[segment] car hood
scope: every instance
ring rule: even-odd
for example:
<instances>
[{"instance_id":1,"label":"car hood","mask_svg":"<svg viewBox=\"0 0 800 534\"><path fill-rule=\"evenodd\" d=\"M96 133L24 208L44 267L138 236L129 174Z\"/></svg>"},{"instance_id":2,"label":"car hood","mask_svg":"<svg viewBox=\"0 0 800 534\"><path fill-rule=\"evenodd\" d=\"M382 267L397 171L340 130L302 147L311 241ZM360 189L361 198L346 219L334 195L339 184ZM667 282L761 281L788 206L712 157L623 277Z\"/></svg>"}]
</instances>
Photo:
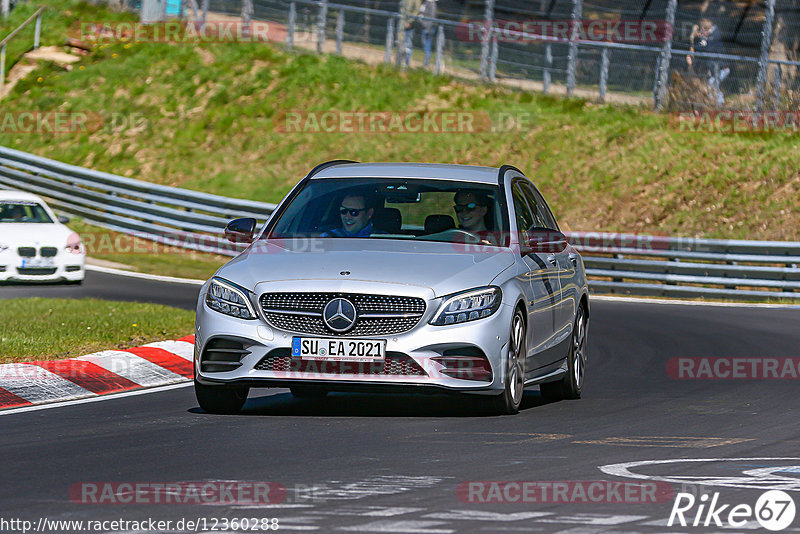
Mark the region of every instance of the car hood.
<instances>
[{"instance_id":1,"label":"car hood","mask_svg":"<svg viewBox=\"0 0 800 534\"><path fill-rule=\"evenodd\" d=\"M509 248L482 247L478 250L466 251L464 246L450 243L371 239L311 239L303 243L299 240L281 240L259 241L218 271L217 275L259 293L267 290L284 291L349 291L360 290L409 294L432 298L467 289L486 285L514 263L514 257Z\"/></svg>"},{"instance_id":2,"label":"car hood","mask_svg":"<svg viewBox=\"0 0 800 534\"><path fill-rule=\"evenodd\" d=\"M63 247L66 243L69 236L75 232L64 225L59 223L0 223L0 243L9 247L20 246L52 246Z\"/></svg>"}]
</instances>

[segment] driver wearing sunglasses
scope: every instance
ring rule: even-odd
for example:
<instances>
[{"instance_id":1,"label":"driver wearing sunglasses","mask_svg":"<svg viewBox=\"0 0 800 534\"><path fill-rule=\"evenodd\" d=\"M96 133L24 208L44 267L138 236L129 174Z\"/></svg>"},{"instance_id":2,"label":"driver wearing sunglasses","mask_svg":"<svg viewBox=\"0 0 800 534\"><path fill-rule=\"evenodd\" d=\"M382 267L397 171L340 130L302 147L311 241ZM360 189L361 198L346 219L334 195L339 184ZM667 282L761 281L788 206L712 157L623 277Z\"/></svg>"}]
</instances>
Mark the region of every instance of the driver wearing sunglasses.
<instances>
[{"instance_id":1,"label":"driver wearing sunglasses","mask_svg":"<svg viewBox=\"0 0 800 534\"><path fill-rule=\"evenodd\" d=\"M459 191L454 198L454 207L461 229L474 233L486 232L487 228L484 220L488 210L488 199L484 194L471 191Z\"/></svg>"},{"instance_id":2,"label":"driver wearing sunglasses","mask_svg":"<svg viewBox=\"0 0 800 534\"><path fill-rule=\"evenodd\" d=\"M338 210L340 215L342 226L329 231L322 234L321 237L369 237L374 231L373 225L371 219L375 210L371 207L368 207L367 198L362 195L348 195L343 198Z\"/></svg>"}]
</instances>

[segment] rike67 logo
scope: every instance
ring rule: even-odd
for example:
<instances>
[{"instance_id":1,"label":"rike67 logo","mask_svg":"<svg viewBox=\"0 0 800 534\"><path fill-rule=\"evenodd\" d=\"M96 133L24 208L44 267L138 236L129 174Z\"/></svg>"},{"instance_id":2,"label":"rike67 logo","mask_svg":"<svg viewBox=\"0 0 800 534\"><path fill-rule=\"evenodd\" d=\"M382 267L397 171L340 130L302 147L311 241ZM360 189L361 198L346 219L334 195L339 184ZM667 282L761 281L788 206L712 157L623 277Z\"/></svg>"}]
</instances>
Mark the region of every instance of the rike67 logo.
<instances>
[{"instance_id":1,"label":"rike67 logo","mask_svg":"<svg viewBox=\"0 0 800 534\"><path fill-rule=\"evenodd\" d=\"M698 497L690 493L678 493L672 508L668 522L668 526L680 525L682 527L701 527L740 528L748 526L755 521L762 527L771 531L781 531L790 526L794 520L796 511L795 504L792 498L788 493L778 490L770 490L760 495L754 506L747 504L724 504L720 502L720 495L717 491L713 495L703 494Z\"/></svg>"}]
</instances>

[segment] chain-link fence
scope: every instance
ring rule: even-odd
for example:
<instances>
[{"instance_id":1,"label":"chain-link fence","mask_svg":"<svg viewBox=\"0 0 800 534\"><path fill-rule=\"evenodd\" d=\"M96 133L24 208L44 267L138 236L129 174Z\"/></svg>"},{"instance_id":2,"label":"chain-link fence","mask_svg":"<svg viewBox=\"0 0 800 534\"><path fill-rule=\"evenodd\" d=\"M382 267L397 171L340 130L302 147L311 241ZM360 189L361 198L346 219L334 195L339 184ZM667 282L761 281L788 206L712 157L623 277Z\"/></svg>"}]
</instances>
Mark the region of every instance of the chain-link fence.
<instances>
[{"instance_id":1,"label":"chain-link fence","mask_svg":"<svg viewBox=\"0 0 800 534\"><path fill-rule=\"evenodd\" d=\"M200 0L199 10L271 22L286 32L287 46L344 54L369 61L381 60L405 67L424 67L454 75L516 85L526 89L580 96L587 98L651 105L660 110L687 111L731 109L744 110L797 110L800 102L800 0L743 0L739 1L671 0L437 0L434 17L420 15L420 0ZM182 3L180 13L192 11L198 0L168 0Z\"/></svg>"}]
</instances>

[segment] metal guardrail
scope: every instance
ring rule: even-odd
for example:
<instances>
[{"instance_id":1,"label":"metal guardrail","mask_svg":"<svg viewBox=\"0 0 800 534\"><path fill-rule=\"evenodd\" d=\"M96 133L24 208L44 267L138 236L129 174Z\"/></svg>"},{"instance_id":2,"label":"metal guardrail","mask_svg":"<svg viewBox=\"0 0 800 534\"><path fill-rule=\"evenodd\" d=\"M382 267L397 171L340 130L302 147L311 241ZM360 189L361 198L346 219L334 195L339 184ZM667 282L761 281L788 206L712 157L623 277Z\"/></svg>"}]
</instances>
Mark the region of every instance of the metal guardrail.
<instances>
[{"instance_id":1,"label":"metal guardrail","mask_svg":"<svg viewBox=\"0 0 800 534\"><path fill-rule=\"evenodd\" d=\"M570 240L582 254L592 290L601 293L733 299L800 298L800 242L782 242L685 238L598 232L569 232ZM18 189L42 195L57 209L83 217L89 222L109 229L177 247L234 256L244 247L230 244L220 233L231 218L250 216L264 222L275 208L274 204L231 198L145 182L67 164L0 146L0 188Z\"/></svg>"},{"instance_id":2,"label":"metal guardrail","mask_svg":"<svg viewBox=\"0 0 800 534\"><path fill-rule=\"evenodd\" d=\"M751 299L777 298L800 299L800 242L783 242L684 238L612 233L570 232L570 240L582 254L590 284L595 292L658 296Z\"/></svg>"},{"instance_id":3,"label":"metal guardrail","mask_svg":"<svg viewBox=\"0 0 800 534\"><path fill-rule=\"evenodd\" d=\"M274 204L231 198L145 182L67 164L0 146L0 187L23 190L44 196L52 206L62 211L83 217L89 222L109 229L177 247L234 256L244 247L231 244L221 235L227 221L233 218L251 216L263 223L275 208Z\"/></svg>"}]
</instances>

